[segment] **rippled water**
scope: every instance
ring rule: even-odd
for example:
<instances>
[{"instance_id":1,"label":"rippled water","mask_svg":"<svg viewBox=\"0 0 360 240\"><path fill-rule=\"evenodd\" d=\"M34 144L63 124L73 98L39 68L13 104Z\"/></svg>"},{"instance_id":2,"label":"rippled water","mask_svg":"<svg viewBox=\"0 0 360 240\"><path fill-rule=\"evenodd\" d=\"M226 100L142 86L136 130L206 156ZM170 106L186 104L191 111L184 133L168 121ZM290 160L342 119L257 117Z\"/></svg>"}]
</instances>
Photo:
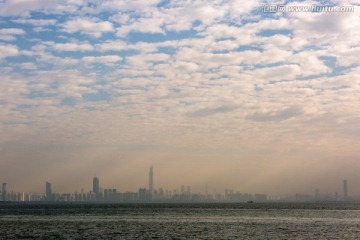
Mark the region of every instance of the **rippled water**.
<instances>
[{"instance_id":1,"label":"rippled water","mask_svg":"<svg viewBox=\"0 0 360 240\"><path fill-rule=\"evenodd\" d=\"M28 205L14 204L0 205L0 239L262 239L360 239L360 204L341 203L295 204L274 203L254 204L144 204L110 205L77 204L67 205Z\"/></svg>"}]
</instances>

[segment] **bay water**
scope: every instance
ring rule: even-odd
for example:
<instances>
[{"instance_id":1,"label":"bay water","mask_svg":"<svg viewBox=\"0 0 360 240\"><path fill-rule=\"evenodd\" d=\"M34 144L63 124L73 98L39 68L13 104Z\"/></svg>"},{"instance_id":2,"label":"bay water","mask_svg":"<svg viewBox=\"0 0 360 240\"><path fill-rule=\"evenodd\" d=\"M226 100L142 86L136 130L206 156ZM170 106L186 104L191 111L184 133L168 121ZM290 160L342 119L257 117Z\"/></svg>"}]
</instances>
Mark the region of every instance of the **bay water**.
<instances>
[{"instance_id":1,"label":"bay water","mask_svg":"<svg viewBox=\"0 0 360 240\"><path fill-rule=\"evenodd\" d=\"M277 203L211 203L181 204L177 203L129 204L30 204L13 203L0 204L0 239L260 239L356 239L360 239L360 203L341 203L337 202L329 203Z\"/></svg>"}]
</instances>

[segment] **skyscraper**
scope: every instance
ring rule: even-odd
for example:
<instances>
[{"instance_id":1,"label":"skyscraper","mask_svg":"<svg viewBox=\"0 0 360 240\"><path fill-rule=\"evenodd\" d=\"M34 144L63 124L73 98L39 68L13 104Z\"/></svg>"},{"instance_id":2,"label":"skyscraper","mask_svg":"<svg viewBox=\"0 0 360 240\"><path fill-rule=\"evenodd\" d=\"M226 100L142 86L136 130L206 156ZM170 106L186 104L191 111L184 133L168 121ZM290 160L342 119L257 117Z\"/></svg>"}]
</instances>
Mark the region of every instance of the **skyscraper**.
<instances>
[{"instance_id":1,"label":"skyscraper","mask_svg":"<svg viewBox=\"0 0 360 240\"><path fill-rule=\"evenodd\" d=\"M46 187L45 192L45 196L47 201L53 200L52 199L52 194L51 183L47 181L46 180L45 189Z\"/></svg>"},{"instance_id":2,"label":"skyscraper","mask_svg":"<svg viewBox=\"0 0 360 240\"><path fill-rule=\"evenodd\" d=\"M343 180L343 194L344 200L347 200L348 198L348 191L347 180Z\"/></svg>"},{"instance_id":3,"label":"skyscraper","mask_svg":"<svg viewBox=\"0 0 360 240\"><path fill-rule=\"evenodd\" d=\"M7 201L7 197L6 184L8 183L2 183L2 201Z\"/></svg>"},{"instance_id":4,"label":"skyscraper","mask_svg":"<svg viewBox=\"0 0 360 240\"><path fill-rule=\"evenodd\" d=\"M93 179L93 191L96 195L99 194L100 190L99 189L99 178L95 176Z\"/></svg>"},{"instance_id":5,"label":"skyscraper","mask_svg":"<svg viewBox=\"0 0 360 240\"><path fill-rule=\"evenodd\" d=\"M149 192L152 197L154 192L153 183L153 169L151 165L149 173Z\"/></svg>"},{"instance_id":6,"label":"skyscraper","mask_svg":"<svg viewBox=\"0 0 360 240\"><path fill-rule=\"evenodd\" d=\"M95 200L97 200L97 201L101 200L102 196L101 192L100 194L99 178L95 176L93 179L93 192L95 195Z\"/></svg>"}]
</instances>

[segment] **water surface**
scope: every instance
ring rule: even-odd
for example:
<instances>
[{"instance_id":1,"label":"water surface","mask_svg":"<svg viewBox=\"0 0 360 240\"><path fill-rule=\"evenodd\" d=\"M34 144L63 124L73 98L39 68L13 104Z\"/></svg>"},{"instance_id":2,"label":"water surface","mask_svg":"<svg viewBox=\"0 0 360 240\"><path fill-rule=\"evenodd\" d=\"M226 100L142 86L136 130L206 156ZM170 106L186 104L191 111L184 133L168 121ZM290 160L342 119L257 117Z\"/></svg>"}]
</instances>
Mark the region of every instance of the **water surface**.
<instances>
[{"instance_id":1,"label":"water surface","mask_svg":"<svg viewBox=\"0 0 360 240\"><path fill-rule=\"evenodd\" d=\"M343 239L360 239L360 203L262 203L220 204L215 204L63 204L59 205L49 204L0 204L0 239Z\"/></svg>"}]
</instances>

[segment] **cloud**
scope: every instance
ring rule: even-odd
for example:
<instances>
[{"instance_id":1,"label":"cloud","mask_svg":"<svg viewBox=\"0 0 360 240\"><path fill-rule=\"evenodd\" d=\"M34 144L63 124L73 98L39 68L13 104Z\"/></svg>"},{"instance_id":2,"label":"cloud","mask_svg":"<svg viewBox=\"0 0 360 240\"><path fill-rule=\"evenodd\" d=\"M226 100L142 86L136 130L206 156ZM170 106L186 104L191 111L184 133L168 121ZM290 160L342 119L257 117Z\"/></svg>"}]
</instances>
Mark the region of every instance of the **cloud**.
<instances>
[{"instance_id":1,"label":"cloud","mask_svg":"<svg viewBox=\"0 0 360 240\"><path fill-rule=\"evenodd\" d=\"M0 59L4 59L8 57L11 57L19 55L19 51L17 47L18 46L5 44L0 44Z\"/></svg>"},{"instance_id":2,"label":"cloud","mask_svg":"<svg viewBox=\"0 0 360 240\"><path fill-rule=\"evenodd\" d=\"M351 12L343 13L339 12L335 13L327 12L295 12L289 13L289 21L295 36L306 40L313 45L320 46L334 45L335 41L337 46L354 46L359 43L360 35L360 18L359 14L355 14L356 11L356 6L354 6L355 12Z\"/></svg>"},{"instance_id":3,"label":"cloud","mask_svg":"<svg viewBox=\"0 0 360 240\"><path fill-rule=\"evenodd\" d=\"M0 18L2 42L0 46L1 71L0 76L0 117L7 125L0 123L0 146L11 144L22 147L37 144L71 145L77 152L79 144L95 146L106 143L115 146L127 145L137 150L137 145L147 146L154 152L161 148L170 151L195 149L208 160L209 149L220 153L227 165L248 159L257 162L262 157L274 156L268 164L283 164L279 160L298 155L298 159L311 156L315 159L326 153L358 155L359 110L360 94L359 49L360 23L358 14L286 13L268 14L260 13L259 1L217 0L182 1L118 0L93 1L79 0L52 1L36 0L0 0ZM25 155L17 158L29 162L43 158ZM79 165L86 165L87 157L73 157ZM228 149L237 153L234 161L227 159ZM143 154L138 159L148 159L148 154ZM198 157L190 156L191 162L198 161ZM100 159L111 159L111 154ZM31 124L7 124L27 122ZM129 156L129 161L138 157ZM327 21L334 25L326 26Z\"/></svg>"},{"instance_id":4,"label":"cloud","mask_svg":"<svg viewBox=\"0 0 360 240\"><path fill-rule=\"evenodd\" d=\"M20 79L13 77L6 76L2 74L0 75L2 80L0 83L1 94L0 95L0 104L5 103L12 105L23 104L25 104L27 99L23 98L24 95L29 92L28 84L24 79ZM6 111L2 113L2 117L5 117L2 119L8 119L6 115L9 114L9 113L5 107Z\"/></svg>"},{"instance_id":5,"label":"cloud","mask_svg":"<svg viewBox=\"0 0 360 240\"><path fill-rule=\"evenodd\" d=\"M117 36L123 37L127 35L130 32L134 32L153 33L160 33L164 34L165 32L162 28L163 23L163 19L159 18L158 19L154 18L141 18L135 22L128 25L122 26L117 32Z\"/></svg>"},{"instance_id":6,"label":"cloud","mask_svg":"<svg viewBox=\"0 0 360 240\"><path fill-rule=\"evenodd\" d=\"M324 63L317 55L321 55L322 52L310 51L303 51L299 53L292 56L288 58L289 60L297 63L300 64L300 68L301 70L300 75L303 76L318 75L331 72L331 69L327 66Z\"/></svg>"},{"instance_id":7,"label":"cloud","mask_svg":"<svg viewBox=\"0 0 360 240\"><path fill-rule=\"evenodd\" d=\"M166 62L168 61L170 57L168 54L158 53L156 54L141 54L127 57L126 60L128 64L134 66L139 69L146 68L150 68L152 64Z\"/></svg>"},{"instance_id":8,"label":"cloud","mask_svg":"<svg viewBox=\"0 0 360 240\"><path fill-rule=\"evenodd\" d=\"M298 65L292 64L285 64L287 65L282 65L274 67L257 68L254 72L255 73L255 77L258 77L262 79L274 81L289 80L291 80L295 78L301 73L301 69Z\"/></svg>"},{"instance_id":9,"label":"cloud","mask_svg":"<svg viewBox=\"0 0 360 240\"><path fill-rule=\"evenodd\" d=\"M32 83L28 86L31 88L31 92L29 95L29 99L37 99L41 103L46 102L46 100L52 100L51 106L61 103L62 99L70 97L70 98L81 99L83 94L92 93L97 92L93 87L95 82L92 76L83 76L80 71L76 70L68 70L63 68L59 68L58 70L55 69L43 71L39 70L34 72L33 76L28 77L27 80ZM61 61L60 63L55 63L56 65L60 65Z\"/></svg>"},{"instance_id":10,"label":"cloud","mask_svg":"<svg viewBox=\"0 0 360 240\"><path fill-rule=\"evenodd\" d=\"M57 22L57 20L55 19L15 19L11 20L11 21L16 23L28 25L33 25L39 27L51 26L56 24Z\"/></svg>"},{"instance_id":11,"label":"cloud","mask_svg":"<svg viewBox=\"0 0 360 240\"><path fill-rule=\"evenodd\" d=\"M283 121L300 115L304 112L301 108L297 107L290 107L282 110L268 111L263 111L257 112L253 114L246 118L249 120L260 122L275 121Z\"/></svg>"},{"instance_id":12,"label":"cloud","mask_svg":"<svg viewBox=\"0 0 360 240\"><path fill-rule=\"evenodd\" d=\"M108 40L108 41L101 43L96 46L98 50L103 52L106 51L113 51L113 50L117 51L121 51L128 50L129 48L126 42L118 40Z\"/></svg>"},{"instance_id":13,"label":"cloud","mask_svg":"<svg viewBox=\"0 0 360 240\"><path fill-rule=\"evenodd\" d=\"M337 59L337 64L339 64L341 66L345 66L360 65L360 57L359 59L360 51L360 47L355 47L337 46L333 46L329 49L329 53L328 54L336 57Z\"/></svg>"},{"instance_id":14,"label":"cloud","mask_svg":"<svg viewBox=\"0 0 360 240\"><path fill-rule=\"evenodd\" d=\"M260 7L260 4L261 2L257 0L252 1L242 2L235 0L231 0L227 2L228 3L224 6L229 9L228 10L231 15L230 14L231 17L236 19L240 17L243 18L246 16L248 16L252 11L253 10Z\"/></svg>"},{"instance_id":15,"label":"cloud","mask_svg":"<svg viewBox=\"0 0 360 240\"><path fill-rule=\"evenodd\" d=\"M102 36L102 34L109 32L113 32L115 30L114 29L111 22L91 19L87 19L77 18L78 19L70 20L64 23L63 27L63 31L70 33L74 33L79 32L82 34L88 35L94 37L94 38L98 38Z\"/></svg>"},{"instance_id":16,"label":"cloud","mask_svg":"<svg viewBox=\"0 0 360 240\"><path fill-rule=\"evenodd\" d=\"M103 1L99 7L100 9L108 11L118 11L120 10L125 11L129 11L134 10L132 11L141 10L145 10L155 6L161 2L161 0L126 0L120 1L114 0L110 0L108 1Z\"/></svg>"},{"instance_id":17,"label":"cloud","mask_svg":"<svg viewBox=\"0 0 360 240\"><path fill-rule=\"evenodd\" d=\"M89 44L85 43L68 43L60 44L62 43L57 43L53 45L54 50L59 51L91 51L95 49Z\"/></svg>"},{"instance_id":18,"label":"cloud","mask_svg":"<svg viewBox=\"0 0 360 240\"><path fill-rule=\"evenodd\" d=\"M326 12L298 12L296 13L291 13L292 18L290 18L292 23L295 27L296 31L300 31L304 32L308 31L318 35L319 34L337 34L347 30L347 29L352 27L355 24L348 23L348 19L353 18L351 13L330 14Z\"/></svg>"},{"instance_id":19,"label":"cloud","mask_svg":"<svg viewBox=\"0 0 360 240\"><path fill-rule=\"evenodd\" d=\"M11 41L16 40L16 35L21 35L25 34L25 31L23 29L13 28L4 28L0 29L0 40L7 41Z\"/></svg>"},{"instance_id":20,"label":"cloud","mask_svg":"<svg viewBox=\"0 0 360 240\"><path fill-rule=\"evenodd\" d=\"M123 10L130 9L135 12L130 13L133 17L133 21L129 21L127 16L124 21L124 15L121 15L115 18L116 21L121 23L121 27L118 29L117 36L122 37L126 37L129 32L156 33L165 34L169 31L174 31L179 32L193 29L192 28L194 23L199 23L202 25L197 28L204 28L229 16L238 18L244 14L249 12L259 3L253 2L249 4L243 4L241 8L236 1L228 1L225 5L214 1L211 5L206 1L173 1L160 8L154 8L154 4L149 4L151 7L141 9L139 8L125 7L124 4L119 3L115 4L112 2L103 4L106 5L118 5L113 7Z\"/></svg>"},{"instance_id":21,"label":"cloud","mask_svg":"<svg viewBox=\"0 0 360 240\"><path fill-rule=\"evenodd\" d=\"M62 2L61 0L45 1L41 0L8 0L4 2L3 3L0 9L0 15L3 16L18 16L22 15L24 16L28 16L30 11L37 11L42 10L48 8L56 7L57 5L58 4Z\"/></svg>"},{"instance_id":22,"label":"cloud","mask_svg":"<svg viewBox=\"0 0 360 240\"><path fill-rule=\"evenodd\" d=\"M35 63L31 62L24 62L26 63L21 63L20 66L22 69L34 70L37 69L37 65Z\"/></svg>"},{"instance_id":23,"label":"cloud","mask_svg":"<svg viewBox=\"0 0 360 240\"><path fill-rule=\"evenodd\" d=\"M101 63L105 65L112 65L117 62L121 61L123 59L119 56L115 55L108 55L104 56L91 56L83 57L82 60L83 62L88 63Z\"/></svg>"},{"instance_id":24,"label":"cloud","mask_svg":"<svg viewBox=\"0 0 360 240\"><path fill-rule=\"evenodd\" d=\"M215 114L231 112L236 110L236 109L240 108L240 106L234 105L222 105L222 106L211 108L206 108L194 111L194 112L187 113L186 116L191 117L207 117Z\"/></svg>"}]
</instances>

